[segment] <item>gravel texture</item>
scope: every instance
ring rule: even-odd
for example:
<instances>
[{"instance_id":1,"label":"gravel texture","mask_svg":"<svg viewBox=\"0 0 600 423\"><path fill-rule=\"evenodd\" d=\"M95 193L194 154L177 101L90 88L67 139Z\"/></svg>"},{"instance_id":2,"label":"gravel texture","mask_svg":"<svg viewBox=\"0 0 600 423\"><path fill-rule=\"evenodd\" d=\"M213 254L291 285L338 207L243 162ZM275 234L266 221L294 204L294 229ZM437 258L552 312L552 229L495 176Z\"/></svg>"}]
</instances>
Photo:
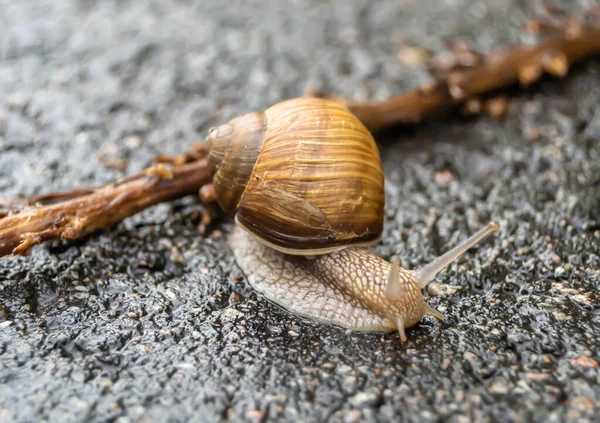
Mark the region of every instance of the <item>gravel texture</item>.
<instances>
[{"instance_id":1,"label":"gravel texture","mask_svg":"<svg viewBox=\"0 0 600 423\"><path fill-rule=\"evenodd\" d=\"M408 342L401 345L397 334L359 334L300 320L255 295L242 276L225 244L231 221L222 222L208 238L198 235L189 217L197 206L193 198L153 207L106 232L75 242L49 244L35 248L29 257L0 259L0 421L102 421L133 422L176 421L420 421L598 421L600 328L600 63L592 61L578 67L563 81L548 79L527 92L515 92L506 121L451 119L378 135L387 177L387 220L383 240L372 249L387 259L395 253L411 268L429 261L493 218L502 229L440 275L428 290L429 303L447 314L443 324L427 318L408 332ZM454 37L486 51L533 40L522 31L523 22L540 10L540 1L427 0L242 2L170 0L150 1L0 0L0 196L11 197L100 184L124 175L99 163L97 153L128 159L127 174L141 170L156 153L179 153L204 136L209 127L235 116L301 94L305 87L321 88L356 99L381 99L428 82L423 68L401 64L397 55L405 43L444 53L444 39ZM574 12L595 2L581 1L562 2Z\"/></svg>"}]
</instances>

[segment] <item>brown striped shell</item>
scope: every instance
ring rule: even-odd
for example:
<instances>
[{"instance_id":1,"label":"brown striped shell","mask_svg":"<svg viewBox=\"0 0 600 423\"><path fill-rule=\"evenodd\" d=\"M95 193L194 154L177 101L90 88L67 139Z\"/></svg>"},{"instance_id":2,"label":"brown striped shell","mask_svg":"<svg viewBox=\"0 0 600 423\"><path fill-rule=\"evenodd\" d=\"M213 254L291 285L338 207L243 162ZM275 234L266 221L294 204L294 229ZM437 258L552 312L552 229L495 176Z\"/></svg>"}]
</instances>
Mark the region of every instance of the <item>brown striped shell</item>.
<instances>
[{"instance_id":1,"label":"brown striped shell","mask_svg":"<svg viewBox=\"0 0 600 423\"><path fill-rule=\"evenodd\" d=\"M262 112L249 113L211 130L207 138L212 147L209 158L217 200L225 212L234 216L239 225L270 247L289 254L305 255L324 254L350 246L367 245L378 240L382 232L384 203L384 178L378 149L372 136L362 123L344 106L329 100L313 98L296 98L279 103Z\"/></svg>"}]
</instances>

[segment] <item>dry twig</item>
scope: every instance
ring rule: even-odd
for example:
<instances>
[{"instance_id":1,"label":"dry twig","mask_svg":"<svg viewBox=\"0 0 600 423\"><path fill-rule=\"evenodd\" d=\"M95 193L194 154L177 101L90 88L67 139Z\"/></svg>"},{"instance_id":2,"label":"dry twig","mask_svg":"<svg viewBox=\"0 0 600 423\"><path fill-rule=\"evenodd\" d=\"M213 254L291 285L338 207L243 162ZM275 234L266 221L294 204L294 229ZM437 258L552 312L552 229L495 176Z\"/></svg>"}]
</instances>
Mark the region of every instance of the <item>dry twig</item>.
<instances>
[{"instance_id":1,"label":"dry twig","mask_svg":"<svg viewBox=\"0 0 600 423\"><path fill-rule=\"evenodd\" d=\"M23 254L33 246L48 240L59 239L75 239L99 229L109 227L151 206L188 195L197 193L202 186L211 182L211 178L206 159L203 159L169 169L162 165L154 166L141 173L114 183L94 189L74 191L54 194L33 198L35 204L40 199L48 205L28 207L24 205L32 203L32 198L19 205L20 209L9 211L0 221L0 257L9 254Z\"/></svg>"},{"instance_id":2,"label":"dry twig","mask_svg":"<svg viewBox=\"0 0 600 423\"><path fill-rule=\"evenodd\" d=\"M343 103L373 132L395 125L417 123L429 117L442 114L452 108L503 88L519 83L523 86L528 86L535 82L545 73L560 77L564 77L574 62L600 53L600 27L580 27L570 21L560 36L531 46L520 46L504 52L496 53L480 59L478 64L470 68L458 68L431 85L376 103L356 103L335 97L331 97ZM326 94L310 91L310 95L330 97Z\"/></svg>"}]
</instances>

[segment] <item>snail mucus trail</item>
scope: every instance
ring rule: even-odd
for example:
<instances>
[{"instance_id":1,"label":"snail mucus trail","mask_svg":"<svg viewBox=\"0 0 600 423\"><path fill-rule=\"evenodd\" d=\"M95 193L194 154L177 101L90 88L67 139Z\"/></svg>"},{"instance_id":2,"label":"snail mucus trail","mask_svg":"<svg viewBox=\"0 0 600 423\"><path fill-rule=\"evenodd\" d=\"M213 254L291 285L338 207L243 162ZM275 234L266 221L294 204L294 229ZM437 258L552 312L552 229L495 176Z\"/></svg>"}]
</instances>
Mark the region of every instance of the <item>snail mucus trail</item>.
<instances>
[{"instance_id":1,"label":"snail mucus trail","mask_svg":"<svg viewBox=\"0 0 600 423\"><path fill-rule=\"evenodd\" d=\"M414 271L401 268L398 259L387 261L369 252L365 247L378 241L382 233L384 213L384 178L379 152L372 135L348 109L333 101L315 98L296 98L279 103L262 112L249 113L211 130L206 140L216 199L224 211L235 217L236 225L229 238L229 244L238 265L253 288L269 300L300 316L358 331L398 331L402 341L406 341L405 329L419 322L425 314L440 319L445 317L426 303L421 290L442 270L488 234L499 228L493 221L461 243L426 266Z\"/></svg>"}]
</instances>

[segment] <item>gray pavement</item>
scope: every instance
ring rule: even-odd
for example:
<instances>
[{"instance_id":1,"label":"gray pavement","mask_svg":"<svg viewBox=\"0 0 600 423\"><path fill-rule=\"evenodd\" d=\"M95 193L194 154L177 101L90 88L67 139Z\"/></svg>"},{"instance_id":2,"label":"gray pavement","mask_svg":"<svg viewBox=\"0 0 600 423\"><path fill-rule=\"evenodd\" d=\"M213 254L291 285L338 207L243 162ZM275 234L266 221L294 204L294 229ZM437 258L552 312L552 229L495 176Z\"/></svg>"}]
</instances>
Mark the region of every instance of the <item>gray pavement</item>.
<instances>
[{"instance_id":1,"label":"gray pavement","mask_svg":"<svg viewBox=\"0 0 600 423\"><path fill-rule=\"evenodd\" d=\"M576 68L565 80L547 79L532 90L514 93L506 121L449 119L378 135L387 178L387 220L383 239L372 250L387 258L396 253L409 268L428 262L493 218L502 229L436 278L428 293L430 304L447 314L444 324L427 319L408 331L409 342L403 345L396 334L361 334L300 320L257 296L246 283L225 244L232 221L221 222L208 237L199 236L189 218L197 202L190 198L154 207L109 230L76 242L49 244L35 248L29 257L0 259L0 421L120 422L213 421L451 421L599 421L600 269L600 62L592 61ZM357 99L382 99L423 84L429 80L423 69L401 64L396 57L403 42L442 52L445 38L455 37L486 51L533 40L520 27L541 2L468 0L285 2L36 0L22 1L0 0L0 196L11 197L106 183L124 175L99 163L98 153L128 158L127 174L142 170L156 153L179 153L204 136L209 128L232 117L300 94L307 85ZM562 2L574 11L594 1Z\"/></svg>"}]
</instances>

